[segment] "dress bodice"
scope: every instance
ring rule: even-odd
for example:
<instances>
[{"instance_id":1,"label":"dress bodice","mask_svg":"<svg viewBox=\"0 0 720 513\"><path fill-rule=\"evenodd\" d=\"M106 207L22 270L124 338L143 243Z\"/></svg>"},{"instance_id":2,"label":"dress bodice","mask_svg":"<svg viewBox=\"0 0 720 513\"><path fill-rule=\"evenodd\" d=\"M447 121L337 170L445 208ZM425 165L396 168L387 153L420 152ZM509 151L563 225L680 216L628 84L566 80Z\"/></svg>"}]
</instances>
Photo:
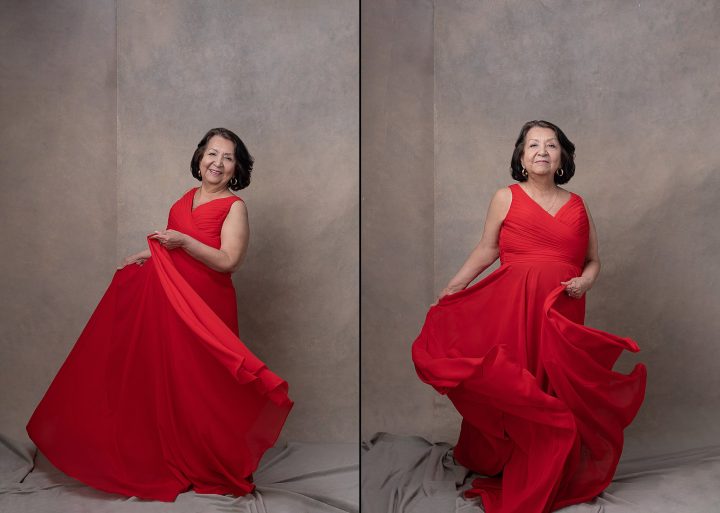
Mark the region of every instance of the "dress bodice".
<instances>
[{"instance_id":1,"label":"dress bodice","mask_svg":"<svg viewBox=\"0 0 720 513\"><path fill-rule=\"evenodd\" d=\"M177 249L170 251L169 255L178 271L207 304L211 305L233 331L237 332L237 321L235 291L230 273L217 271L206 265L185 251ZM224 221L233 203L242 200L235 196L215 199L192 208L194 194L197 188L192 188L173 204L170 210L167 227L188 235L209 246L218 249L221 245L221 232Z\"/></svg>"},{"instance_id":2,"label":"dress bodice","mask_svg":"<svg viewBox=\"0 0 720 513\"><path fill-rule=\"evenodd\" d=\"M173 229L187 234L209 246L220 249L220 235L223 223L232 204L242 199L236 196L215 199L197 206L193 210L193 198L197 188L191 188L171 207L168 220L168 229Z\"/></svg>"},{"instance_id":3,"label":"dress bodice","mask_svg":"<svg viewBox=\"0 0 720 513\"><path fill-rule=\"evenodd\" d=\"M516 183L509 187L512 192L512 200L510 208L502 224L499 238L500 258L502 264L520 262L562 262L582 268L586 256L589 234L589 224L587 214L581 197L571 192L571 198L552 216L541 207Z\"/></svg>"}]
</instances>

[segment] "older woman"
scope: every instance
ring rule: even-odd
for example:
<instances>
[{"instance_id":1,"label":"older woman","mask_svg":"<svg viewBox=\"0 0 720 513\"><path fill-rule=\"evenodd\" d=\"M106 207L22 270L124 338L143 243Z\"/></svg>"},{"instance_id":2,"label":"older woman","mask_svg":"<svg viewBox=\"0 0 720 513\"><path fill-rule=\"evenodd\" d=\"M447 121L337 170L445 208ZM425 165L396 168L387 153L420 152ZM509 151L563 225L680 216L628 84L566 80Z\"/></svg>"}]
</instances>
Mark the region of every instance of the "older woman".
<instances>
[{"instance_id":1,"label":"older woman","mask_svg":"<svg viewBox=\"0 0 720 513\"><path fill-rule=\"evenodd\" d=\"M612 371L612 366L623 350L638 351L636 342L584 326L585 293L593 286L600 270L596 232L583 198L558 186L569 181L575 171L574 146L557 126L546 121L531 121L522 126L511 161L511 175L518 183L498 190L491 201L481 240L431 308L419 337L413 344L413 359L420 378L449 397L464 419L453 456L464 466L489 477L476 479L467 496L481 496L487 513L542 513L592 499L610 484L622 450L624 428L632 421L644 398L646 371L639 363L628 376ZM474 286L467 286L499 257L502 265Z\"/></svg>"},{"instance_id":2,"label":"older woman","mask_svg":"<svg viewBox=\"0 0 720 513\"><path fill-rule=\"evenodd\" d=\"M292 404L287 395L287 384L263 365L240 341L231 273L240 265L248 244L247 212L243 201L231 192L248 186L253 161L241 139L225 128L211 129L200 141L191 161L191 174L202 183L186 192L170 209L167 228L148 235L148 249L126 258L68 357L28 423L27 432L46 457L67 474L101 490L149 499L172 501L179 493L192 488L195 492L243 495L253 490L251 475L264 451L274 444Z\"/></svg>"}]
</instances>

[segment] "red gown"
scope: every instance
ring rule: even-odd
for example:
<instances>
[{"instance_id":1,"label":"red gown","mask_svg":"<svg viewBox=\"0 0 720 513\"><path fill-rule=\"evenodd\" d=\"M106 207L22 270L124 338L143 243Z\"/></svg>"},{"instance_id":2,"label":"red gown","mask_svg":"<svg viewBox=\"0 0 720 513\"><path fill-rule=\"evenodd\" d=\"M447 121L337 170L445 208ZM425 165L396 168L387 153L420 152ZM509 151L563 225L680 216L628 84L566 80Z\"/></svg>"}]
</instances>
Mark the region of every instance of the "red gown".
<instances>
[{"instance_id":1,"label":"red gown","mask_svg":"<svg viewBox=\"0 0 720 513\"><path fill-rule=\"evenodd\" d=\"M478 283L462 291L443 298L428 313L422 329L411 350L418 376L450 399L463 417L460 435L453 454L459 463L488 477L474 480L466 496L481 496L487 513L544 513L593 499L610 484L622 450L624 428L633 420L644 398L647 369L639 363L628 376L611 370L623 350L638 352L635 341L584 326L585 298L573 299L566 294L560 282L581 275L589 238L589 223L582 199L574 193L553 217L530 198L518 184L511 185L512 202L499 234L501 266Z\"/></svg>"},{"instance_id":2,"label":"red gown","mask_svg":"<svg viewBox=\"0 0 720 513\"><path fill-rule=\"evenodd\" d=\"M265 450L273 445L293 404L287 395L287 383L273 373L239 340L235 293L230 274L214 271L180 249L168 250L153 239L148 239L152 256L143 266L129 265L116 272L109 287L27 425L28 434L45 456L64 473L100 490L149 499L173 501L178 494L191 488L200 493L243 495L254 490L249 478ZM212 247L220 248L220 229L232 203L241 199L234 197L216 199L191 210L195 189L191 189L170 208L168 228L183 232Z\"/></svg>"}]
</instances>

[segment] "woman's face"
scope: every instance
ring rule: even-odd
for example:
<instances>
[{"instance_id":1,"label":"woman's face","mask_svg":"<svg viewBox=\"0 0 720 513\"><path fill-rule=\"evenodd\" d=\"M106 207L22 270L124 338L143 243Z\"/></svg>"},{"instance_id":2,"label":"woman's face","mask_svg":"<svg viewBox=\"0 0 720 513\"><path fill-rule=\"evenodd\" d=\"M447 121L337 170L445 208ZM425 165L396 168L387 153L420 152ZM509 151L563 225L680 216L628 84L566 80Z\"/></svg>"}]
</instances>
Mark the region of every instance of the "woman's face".
<instances>
[{"instance_id":1,"label":"woman's face","mask_svg":"<svg viewBox=\"0 0 720 513\"><path fill-rule=\"evenodd\" d=\"M217 135L209 140L204 154L199 164L200 173L202 180L210 185L221 186L226 186L234 174L236 164L234 154L235 147L233 142Z\"/></svg>"},{"instance_id":2,"label":"woman's face","mask_svg":"<svg viewBox=\"0 0 720 513\"><path fill-rule=\"evenodd\" d=\"M561 166L561 147L553 129L541 127L532 127L526 135L522 159L521 160L522 165L527 170L528 175L533 174L539 176L550 174L554 174Z\"/></svg>"}]
</instances>

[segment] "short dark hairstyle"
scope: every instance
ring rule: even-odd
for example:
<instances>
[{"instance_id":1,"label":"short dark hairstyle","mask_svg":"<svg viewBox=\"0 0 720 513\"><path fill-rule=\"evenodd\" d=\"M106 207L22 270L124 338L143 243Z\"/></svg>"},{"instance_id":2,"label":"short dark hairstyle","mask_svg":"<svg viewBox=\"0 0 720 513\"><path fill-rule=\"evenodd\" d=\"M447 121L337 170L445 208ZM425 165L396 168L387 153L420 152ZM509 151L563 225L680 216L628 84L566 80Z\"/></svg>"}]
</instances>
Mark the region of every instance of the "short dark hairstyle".
<instances>
[{"instance_id":1,"label":"short dark hairstyle","mask_svg":"<svg viewBox=\"0 0 720 513\"><path fill-rule=\"evenodd\" d=\"M225 128L213 128L207 132L198 144L191 161L191 170L192 176L198 180L202 179L200 173L199 164L207 148L207 145L210 139L215 136L220 136L234 143L234 148L235 172L229 183L229 188L235 191L243 189L249 185L254 161L253 157L249 153L243 141L233 132Z\"/></svg>"},{"instance_id":2,"label":"short dark hairstyle","mask_svg":"<svg viewBox=\"0 0 720 513\"><path fill-rule=\"evenodd\" d=\"M521 161L523 154L526 136L529 130L534 127L539 127L552 129L555 133L561 147L561 168L563 171L562 177L554 173L554 181L557 185L566 183L574 176L575 170L575 164L574 160L575 152L575 146L567 137L559 127L554 124L544 120L534 120L525 123L522 128L515 144L515 148L512 156L510 168L512 178L519 182L527 181L527 177L522 174L523 167Z\"/></svg>"}]
</instances>

